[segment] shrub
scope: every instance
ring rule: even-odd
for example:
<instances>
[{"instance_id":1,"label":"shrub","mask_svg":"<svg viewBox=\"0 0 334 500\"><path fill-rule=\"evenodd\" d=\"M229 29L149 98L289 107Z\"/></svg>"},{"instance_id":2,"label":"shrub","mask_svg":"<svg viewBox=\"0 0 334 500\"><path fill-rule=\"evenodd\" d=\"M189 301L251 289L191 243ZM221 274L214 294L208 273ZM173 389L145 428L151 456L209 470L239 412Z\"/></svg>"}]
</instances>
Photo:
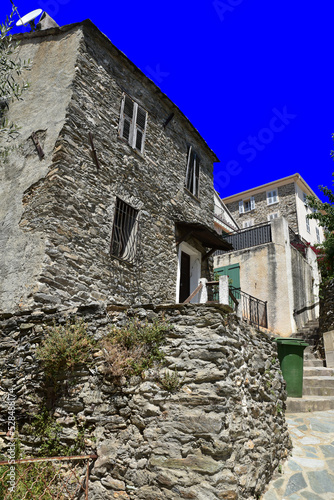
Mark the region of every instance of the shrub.
<instances>
[{"instance_id":1,"label":"shrub","mask_svg":"<svg viewBox=\"0 0 334 500\"><path fill-rule=\"evenodd\" d=\"M153 366L154 362L163 360L164 355L160 348L165 341L166 332L171 328L165 321L158 321L141 323L139 320L132 320L125 326L121 328L114 327L103 342L105 365L105 373L108 373L117 378L124 376L139 375L145 370Z\"/></svg>"},{"instance_id":2,"label":"shrub","mask_svg":"<svg viewBox=\"0 0 334 500\"><path fill-rule=\"evenodd\" d=\"M71 324L68 320L65 325L54 326L48 330L48 334L39 347L36 353L37 357L41 362L47 377L56 378L59 373L65 370L73 371L76 365L91 363L91 351L95 343L93 339L88 335L85 323L81 320L76 320Z\"/></svg>"}]
</instances>

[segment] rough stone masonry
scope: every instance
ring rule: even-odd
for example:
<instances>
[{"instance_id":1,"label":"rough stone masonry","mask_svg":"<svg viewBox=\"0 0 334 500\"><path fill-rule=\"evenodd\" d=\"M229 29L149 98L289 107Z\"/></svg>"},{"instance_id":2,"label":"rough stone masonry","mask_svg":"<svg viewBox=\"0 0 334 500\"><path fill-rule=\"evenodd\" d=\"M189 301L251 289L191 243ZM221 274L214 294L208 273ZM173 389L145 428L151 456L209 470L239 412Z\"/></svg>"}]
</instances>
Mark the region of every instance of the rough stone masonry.
<instances>
[{"instance_id":1,"label":"rough stone masonry","mask_svg":"<svg viewBox=\"0 0 334 500\"><path fill-rule=\"evenodd\" d=\"M97 452L98 457L90 478L89 499L94 500L121 498L144 500L169 499L214 500L218 499L247 500L257 499L282 459L286 457L291 446L284 415L286 392L277 358L275 345L267 335L256 331L225 310L227 306L205 305L148 306L121 310L112 306L106 310L97 305L61 311L54 309L2 317L0 325L2 335L0 344L1 374L1 398L13 387L17 398L17 418L21 440L27 455L34 455L41 444L40 439L25 430L24 424L39 412L42 403L43 374L35 356L37 346L45 334L45 328L55 321L61 324L71 315L84 318L90 333L96 338L102 338L112 325L124 325L128 318L134 317L150 321L164 317L172 326L164 349L166 356L164 365L145 372L145 378L135 377L120 386L103 374L101 354L95 353L93 368L82 367L70 377L70 390L57 401L54 415L61 428L61 443L72 444L78 436L77 421L86 426L86 452ZM165 371L177 373L181 387L175 392L167 392L158 381ZM0 453L5 455L9 440L3 437L0 441ZM1 428L6 425L5 410L2 406L0 422Z\"/></svg>"}]
</instances>

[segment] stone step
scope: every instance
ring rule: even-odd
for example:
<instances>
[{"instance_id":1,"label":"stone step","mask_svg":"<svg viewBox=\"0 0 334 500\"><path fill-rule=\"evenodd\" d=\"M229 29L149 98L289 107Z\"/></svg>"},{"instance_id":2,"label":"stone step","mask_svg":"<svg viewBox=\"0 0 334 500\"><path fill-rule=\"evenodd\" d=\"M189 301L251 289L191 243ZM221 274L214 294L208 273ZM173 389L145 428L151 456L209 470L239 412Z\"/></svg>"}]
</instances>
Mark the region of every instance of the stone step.
<instances>
[{"instance_id":1,"label":"stone step","mask_svg":"<svg viewBox=\"0 0 334 500\"><path fill-rule=\"evenodd\" d=\"M330 375L331 376L305 376L305 372L304 375L303 379L304 387L325 387L334 388L334 377Z\"/></svg>"},{"instance_id":2,"label":"stone step","mask_svg":"<svg viewBox=\"0 0 334 500\"><path fill-rule=\"evenodd\" d=\"M287 398L287 413L297 413L319 411L325 411L334 409L334 396L303 396L303 398Z\"/></svg>"},{"instance_id":3,"label":"stone step","mask_svg":"<svg viewBox=\"0 0 334 500\"><path fill-rule=\"evenodd\" d=\"M315 359L305 359L304 362L304 367L324 367L324 363L323 360L314 358Z\"/></svg>"},{"instance_id":4,"label":"stone step","mask_svg":"<svg viewBox=\"0 0 334 500\"><path fill-rule=\"evenodd\" d=\"M331 376L306 376L304 371L303 384L303 396L334 396L334 377L330 375Z\"/></svg>"},{"instance_id":5,"label":"stone step","mask_svg":"<svg viewBox=\"0 0 334 500\"><path fill-rule=\"evenodd\" d=\"M309 367L304 365L304 377L334 377L334 368L327 368L322 366L316 367Z\"/></svg>"},{"instance_id":6,"label":"stone step","mask_svg":"<svg viewBox=\"0 0 334 500\"><path fill-rule=\"evenodd\" d=\"M307 397L310 396L317 396L321 397L330 396L334 397L334 388L330 387L312 386L303 386L303 396Z\"/></svg>"}]
</instances>

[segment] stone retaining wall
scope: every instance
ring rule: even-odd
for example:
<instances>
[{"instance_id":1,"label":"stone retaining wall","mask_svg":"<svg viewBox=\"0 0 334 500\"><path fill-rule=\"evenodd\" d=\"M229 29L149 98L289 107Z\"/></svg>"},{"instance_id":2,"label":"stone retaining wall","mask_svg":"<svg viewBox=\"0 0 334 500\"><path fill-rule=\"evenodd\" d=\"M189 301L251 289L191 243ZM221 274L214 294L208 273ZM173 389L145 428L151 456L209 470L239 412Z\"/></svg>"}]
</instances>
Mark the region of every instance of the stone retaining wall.
<instances>
[{"instance_id":1,"label":"stone retaining wall","mask_svg":"<svg viewBox=\"0 0 334 500\"><path fill-rule=\"evenodd\" d=\"M334 279L328 282L326 286L322 286L320 306L319 331L322 333L329 331L334 330Z\"/></svg>"},{"instance_id":2,"label":"stone retaining wall","mask_svg":"<svg viewBox=\"0 0 334 500\"><path fill-rule=\"evenodd\" d=\"M286 392L277 358L275 345L266 334L259 333L226 311L226 306L190 305L128 308L113 307L106 310L95 306L58 312L51 309L1 318L0 327L1 375L0 396L4 401L9 390L13 388L16 399L16 418L26 455L35 454L41 443L35 436L25 432L23 425L39 412L43 399L43 374L36 360L35 350L43 337L46 325L65 322L69 314L83 317L91 334L98 338L106 334L112 324L121 325L131 316L150 320L165 317L173 327L169 333L164 350L166 355L165 366L147 371L144 378L135 377L119 386L103 374L101 352L94 353L95 364L89 368L84 368L67 378L68 386L67 394L56 401L54 416L62 427L61 441L66 445L74 442L78 434L77 422L86 427L86 452L97 452L98 458L92 471L89 498L93 500L118 498L143 500L163 499L239 499L256 500L280 462L286 456L291 445L284 415ZM178 374L181 387L175 392L167 392L158 381L167 370ZM0 413L0 431L7 431L6 408L2 403ZM0 439L0 453L6 455L8 438Z\"/></svg>"}]
</instances>

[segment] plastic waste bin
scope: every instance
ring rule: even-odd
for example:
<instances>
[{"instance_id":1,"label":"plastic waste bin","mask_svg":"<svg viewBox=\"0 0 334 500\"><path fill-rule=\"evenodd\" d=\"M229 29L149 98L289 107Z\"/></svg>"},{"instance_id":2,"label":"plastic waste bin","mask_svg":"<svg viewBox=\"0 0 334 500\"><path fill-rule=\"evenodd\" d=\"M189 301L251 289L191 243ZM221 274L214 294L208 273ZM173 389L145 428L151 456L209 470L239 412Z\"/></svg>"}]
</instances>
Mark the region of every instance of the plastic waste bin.
<instances>
[{"instance_id":1,"label":"plastic waste bin","mask_svg":"<svg viewBox=\"0 0 334 500\"><path fill-rule=\"evenodd\" d=\"M303 391L303 356L304 350L309 344L299 339L291 338L283 338L279 337L274 340L277 342L278 356L284 380L286 381L287 396L292 397L301 398Z\"/></svg>"}]
</instances>

